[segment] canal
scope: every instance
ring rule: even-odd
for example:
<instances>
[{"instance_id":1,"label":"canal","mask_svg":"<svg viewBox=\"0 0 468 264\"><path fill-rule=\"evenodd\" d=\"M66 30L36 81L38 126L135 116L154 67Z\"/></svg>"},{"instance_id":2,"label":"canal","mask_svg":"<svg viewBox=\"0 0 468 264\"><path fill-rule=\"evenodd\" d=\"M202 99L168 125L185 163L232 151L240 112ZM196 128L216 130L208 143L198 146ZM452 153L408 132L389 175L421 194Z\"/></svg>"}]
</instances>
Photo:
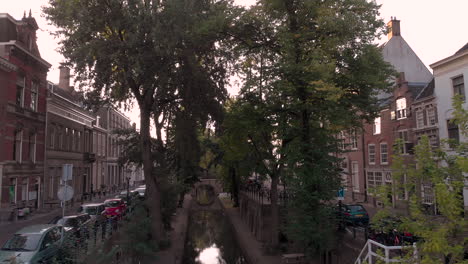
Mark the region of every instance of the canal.
<instances>
[{"instance_id":1,"label":"canal","mask_svg":"<svg viewBox=\"0 0 468 264\"><path fill-rule=\"evenodd\" d=\"M199 211L192 211L189 217L189 222L187 234L183 264L246 264L247 262L243 256L234 236L231 225L223 214L221 210L201 210Z\"/></svg>"}]
</instances>

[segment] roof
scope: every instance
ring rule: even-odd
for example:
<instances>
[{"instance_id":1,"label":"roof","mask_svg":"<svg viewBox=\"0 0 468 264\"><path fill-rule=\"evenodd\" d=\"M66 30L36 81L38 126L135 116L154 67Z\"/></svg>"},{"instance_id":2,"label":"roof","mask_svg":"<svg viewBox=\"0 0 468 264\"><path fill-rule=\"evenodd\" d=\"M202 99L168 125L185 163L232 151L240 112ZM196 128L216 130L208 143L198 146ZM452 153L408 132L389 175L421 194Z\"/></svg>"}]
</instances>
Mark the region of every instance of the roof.
<instances>
[{"instance_id":1,"label":"roof","mask_svg":"<svg viewBox=\"0 0 468 264\"><path fill-rule=\"evenodd\" d=\"M462 48L458 50L455 54L459 54L467 50L468 50L468 43L466 43Z\"/></svg>"},{"instance_id":2,"label":"roof","mask_svg":"<svg viewBox=\"0 0 468 264\"><path fill-rule=\"evenodd\" d=\"M91 207L103 205L103 203L89 203L91 204L86 204L80 205L83 207Z\"/></svg>"},{"instance_id":3,"label":"roof","mask_svg":"<svg viewBox=\"0 0 468 264\"><path fill-rule=\"evenodd\" d=\"M434 77L423 89L416 97L415 100L420 100L428 97L433 96L434 92L435 84Z\"/></svg>"},{"instance_id":4,"label":"roof","mask_svg":"<svg viewBox=\"0 0 468 264\"><path fill-rule=\"evenodd\" d=\"M409 82L408 85L409 90L412 95L413 98L416 98L421 92L428 84L429 83L415 83Z\"/></svg>"},{"instance_id":5,"label":"roof","mask_svg":"<svg viewBox=\"0 0 468 264\"><path fill-rule=\"evenodd\" d=\"M57 225L49 224L39 224L37 225L33 225L25 227L16 232L16 234L42 234L47 231L51 228L56 226Z\"/></svg>"}]
</instances>

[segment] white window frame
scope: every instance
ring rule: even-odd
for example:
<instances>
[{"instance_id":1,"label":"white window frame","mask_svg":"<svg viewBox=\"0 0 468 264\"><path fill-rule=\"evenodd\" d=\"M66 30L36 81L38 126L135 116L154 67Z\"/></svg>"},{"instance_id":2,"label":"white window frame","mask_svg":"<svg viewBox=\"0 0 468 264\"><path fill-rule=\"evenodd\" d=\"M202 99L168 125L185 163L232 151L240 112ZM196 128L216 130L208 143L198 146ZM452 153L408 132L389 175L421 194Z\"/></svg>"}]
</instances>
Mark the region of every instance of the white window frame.
<instances>
[{"instance_id":1,"label":"white window frame","mask_svg":"<svg viewBox=\"0 0 468 264\"><path fill-rule=\"evenodd\" d=\"M388 165L388 144L386 142L382 142L381 144L380 142L380 163L383 165ZM382 149L383 149L382 146L385 145L386 147L386 152L383 152ZM385 159L387 161L384 161L384 160L384 154L386 158Z\"/></svg>"},{"instance_id":2,"label":"white window frame","mask_svg":"<svg viewBox=\"0 0 468 264\"><path fill-rule=\"evenodd\" d=\"M16 161L19 163L23 162L22 161L23 136L23 132L22 130L20 131L16 131L14 136L15 152L15 157L13 157L15 161ZM17 142L18 139L19 143L19 146L16 146Z\"/></svg>"},{"instance_id":3,"label":"white window frame","mask_svg":"<svg viewBox=\"0 0 468 264\"><path fill-rule=\"evenodd\" d=\"M419 110L417 111L416 112L416 127L419 128L423 128L425 126L424 123L424 114L423 110Z\"/></svg>"},{"instance_id":4,"label":"white window frame","mask_svg":"<svg viewBox=\"0 0 468 264\"><path fill-rule=\"evenodd\" d=\"M358 148L358 141L357 137L358 137L356 130L357 129L353 129L350 134L351 140L351 149L353 150L357 150Z\"/></svg>"},{"instance_id":5,"label":"white window frame","mask_svg":"<svg viewBox=\"0 0 468 264\"><path fill-rule=\"evenodd\" d=\"M452 78L452 87L453 95L457 95L458 94L462 95L463 99L464 102L466 97L465 92L465 86L464 75L460 75ZM455 82L459 80L461 80L460 84Z\"/></svg>"},{"instance_id":6,"label":"white window frame","mask_svg":"<svg viewBox=\"0 0 468 264\"><path fill-rule=\"evenodd\" d=\"M17 103L17 93L18 87L21 87L21 95L19 107L24 107L24 96L26 83L26 79L25 76L20 76L17 81L16 83L15 98L15 103Z\"/></svg>"},{"instance_id":7,"label":"white window frame","mask_svg":"<svg viewBox=\"0 0 468 264\"><path fill-rule=\"evenodd\" d=\"M370 165L375 165L376 157L376 151L375 144L368 144L368 160ZM371 154L370 148L371 150L371 145L373 148L373 153ZM372 158L373 156L373 160L371 163L371 155L373 155Z\"/></svg>"},{"instance_id":8,"label":"white window frame","mask_svg":"<svg viewBox=\"0 0 468 264\"><path fill-rule=\"evenodd\" d=\"M401 130L397 131L397 138L398 138L402 139L403 145L403 153L401 153L405 155L410 153L408 153L406 142L407 143L411 143L409 139L409 130L404 129L406 130ZM400 133L402 133L403 137L400 137ZM406 139L405 136L405 132L406 134Z\"/></svg>"},{"instance_id":9,"label":"white window frame","mask_svg":"<svg viewBox=\"0 0 468 264\"><path fill-rule=\"evenodd\" d=\"M358 192L359 192L359 165L357 161L352 161L351 164L351 178L353 186L353 191Z\"/></svg>"},{"instance_id":10,"label":"white window frame","mask_svg":"<svg viewBox=\"0 0 468 264\"><path fill-rule=\"evenodd\" d=\"M437 125L436 110L434 107L431 107L426 109L427 121L428 126L433 126ZM431 118L434 122L432 124L431 120Z\"/></svg>"},{"instance_id":11,"label":"white window frame","mask_svg":"<svg viewBox=\"0 0 468 264\"><path fill-rule=\"evenodd\" d=\"M32 163L36 163L36 154L37 144L36 137L37 139L37 134L35 134L31 137L30 135L30 140L32 140L32 142L29 142L29 156L30 160Z\"/></svg>"},{"instance_id":12,"label":"white window frame","mask_svg":"<svg viewBox=\"0 0 468 264\"><path fill-rule=\"evenodd\" d=\"M31 98L30 107L32 110L37 112L38 106L38 83L34 81L31 81Z\"/></svg>"},{"instance_id":13,"label":"white window frame","mask_svg":"<svg viewBox=\"0 0 468 264\"><path fill-rule=\"evenodd\" d=\"M406 99L405 97L401 97L396 100L396 119L398 120L407 118L407 104Z\"/></svg>"},{"instance_id":14,"label":"white window frame","mask_svg":"<svg viewBox=\"0 0 468 264\"><path fill-rule=\"evenodd\" d=\"M373 135L376 135L381 134L381 117L378 117L374 119L373 128Z\"/></svg>"},{"instance_id":15,"label":"white window frame","mask_svg":"<svg viewBox=\"0 0 468 264\"><path fill-rule=\"evenodd\" d=\"M370 189L375 188L375 181L374 172L372 171L367 171L367 190L368 194Z\"/></svg>"}]
</instances>

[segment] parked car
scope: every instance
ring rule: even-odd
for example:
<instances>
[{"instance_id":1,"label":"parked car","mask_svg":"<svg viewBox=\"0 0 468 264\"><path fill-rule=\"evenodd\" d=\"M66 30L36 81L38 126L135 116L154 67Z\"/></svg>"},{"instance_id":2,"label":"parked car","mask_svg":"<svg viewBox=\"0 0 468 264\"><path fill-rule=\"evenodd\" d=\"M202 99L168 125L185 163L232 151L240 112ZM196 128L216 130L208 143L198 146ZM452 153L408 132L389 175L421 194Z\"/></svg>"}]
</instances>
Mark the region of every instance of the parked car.
<instances>
[{"instance_id":1,"label":"parked car","mask_svg":"<svg viewBox=\"0 0 468 264\"><path fill-rule=\"evenodd\" d=\"M56 224L60 226L63 226L64 230L67 235L76 239L76 243L83 244L89 236L90 229L92 228L92 222L91 217L87 214L82 214L78 215L67 216L63 217L51 222L52 224Z\"/></svg>"},{"instance_id":2,"label":"parked car","mask_svg":"<svg viewBox=\"0 0 468 264\"><path fill-rule=\"evenodd\" d=\"M139 195L140 199L146 198L145 197L146 187L140 187L134 190L137 191Z\"/></svg>"},{"instance_id":3,"label":"parked car","mask_svg":"<svg viewBox=\"0 0 468 264\"><path fill-rule=\"evenodd\" d=\"M62 242L61 238L62 226L42 224L43 225L34 225L26 227L16 232L3 246L0 250L0 263L29 263L27 264L51 263L53 258L58 252Z\"/></svg>"},{"instance_id":4,"label":"parked car","mask_svg":"<svg viewBox=\"0 0 468 264\"><path fill-rule=\"evenodd\" d=\"M346 224L357 225L368 225L369 223L369 216L366 210L362 205L358 204L342 204L341 212L340 213L340 217L342 217Z\"/></svg>"},{"instance_id":5,"label":"parked car","mask_svg":"<svg viewBox=\"0 0 468 264\"><path fill-rule=\"evenodd\" d=\"M119 219L124 215L126 211L126 207L127 207L123 199L119 198L114 198L112 199L108 199L104 201L105 209L104 214L107 218L111 218L116 217Z\"/></svg>"},{"instance_id":6,"label":"parked car","mask_svg":"<svg viewBox=\"0 0 468 264\"><path fill-rule=\"evenodd\" d=\"M78 213L83 214L88 214L96 225L101 225L101 224L105 223L106 219L103 215L104 210L105 212L105 207L104 203L91 203L89 204L84 204L79 207L78 212Z\"/></svg>"}]
</instances>

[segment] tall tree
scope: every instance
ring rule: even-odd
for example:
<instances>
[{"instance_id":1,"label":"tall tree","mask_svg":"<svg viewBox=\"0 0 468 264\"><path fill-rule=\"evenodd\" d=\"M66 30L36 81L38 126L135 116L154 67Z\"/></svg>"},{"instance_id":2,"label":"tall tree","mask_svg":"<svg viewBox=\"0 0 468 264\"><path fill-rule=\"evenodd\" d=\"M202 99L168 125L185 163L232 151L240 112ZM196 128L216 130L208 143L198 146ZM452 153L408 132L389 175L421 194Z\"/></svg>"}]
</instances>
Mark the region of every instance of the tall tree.
<instances>
[{"instance_id":1,"label":"tall tree","mask_svg":"<svg viewBox=\"0 0 468 264\"><path fill-rule=\"evenodd\" d=\"M228 0L210 1L196 1L122 0L108 0L104 1L90 0L69 1L49 0L49 5L43 9L50 22L59 28L57 34L63 37L61 41L61 50L69 64L73 66L79 82L84 86L91 87L90 98L102 98L113 103L126 103L135 98L140 110L140 141L147 192L152 223L153 239L157 242L164 237L161 213L160 177L165 174L165 154L162 152L157 163L162 169L154 171L151 155L150 120L154 117L157 134L157 149L164 152L163 129L177 112L189 112L196 111L206 116L202 119L207 121L209 111L202 112L197 110L200 101L190 105L190 96L199 98L206 97L211 100L220 93L207 94L205 89L196 90L205 86L196 84L188 87L176 85L189 76L198 76L196 71L189 68L188 74L182 70L187 68L180 61L192 59L191 65L204 62L203 50L192 55L190 49L180 48L187 43L199 43L207 36L212 36L211 30L215 28L207 26L200 28L184 28L181 22L187 17L193 17L199 23L217 25L217 33L225 28L236 15L231 10L231 4ZM225 75L221 68L222 64L216 64L217 68L207 67L204 73L212 74L199 76L199 82L212 82L211 76L215 75L218 83L210 88L218 91L223 89ZM217 34L217 38L209 38L211 60L217 60L222 54L217 54L214 44L223 35ZM181 105L181 95L185 96L185 103ZM196 8L200 4L204 8ZM182 83L190 83L189 79Z\"/></svg>"},{"instance_id":2,"label":"tall tree","mask_svg":"<svg viewBox=\"0 0 468 264\"><path fill-rule=\"evenodd\" d=\"M382 33L384 22L377 18L379 7L373 1L357 0L331 1L279 0L267 1L257 2L244 21L243 31L248 35L236 35L244 47L242 70L245 83L240 95L260 108L267 109L263 112L265 120L270 120L270 135L276 145L274 149L280 166L288 168L288 176L284 175L294 196L289 205L289 235L310 253L325 251L331 247L330 237L334 227L329 220L331 212L326 205L326 201L333 199L340 184L339 160L332 154L339 152L335 136L339 131L359 125L362 120L371 120L376 116L378 109L377 93L390 87L391 67L384 62L378 48L371 43Z\"/></svg>"}]
</instances>

